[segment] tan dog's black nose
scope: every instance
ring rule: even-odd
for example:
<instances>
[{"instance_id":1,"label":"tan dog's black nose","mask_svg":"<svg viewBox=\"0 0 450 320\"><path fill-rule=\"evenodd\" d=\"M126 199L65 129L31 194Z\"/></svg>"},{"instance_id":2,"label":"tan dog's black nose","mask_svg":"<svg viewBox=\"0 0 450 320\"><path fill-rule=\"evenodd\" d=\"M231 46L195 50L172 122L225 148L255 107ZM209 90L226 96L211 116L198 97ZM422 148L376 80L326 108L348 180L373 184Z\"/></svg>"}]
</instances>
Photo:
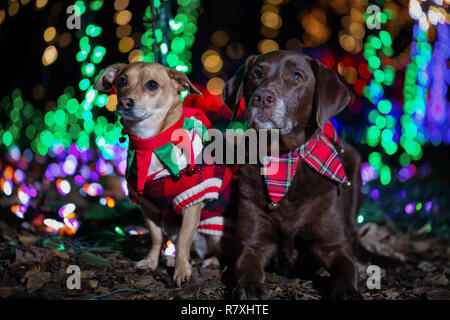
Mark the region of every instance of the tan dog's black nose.
<instances>
[{"instance_id":1,"label":"tan dog's black nose","mask_svg":"<svg viewBox=\"0 0 450 320\"><path fill-rule=\"evenodd\" d=\"M276 100L275 95L271 90L266 89L260 91L256 94L254 95L253 100L253 105L254 105L259 108L262 109L272 108L275 104Z\"/></svg>"},{"instance_id":2,"label":"tan dog's black nose","mask_svg":"<svg viewBox=\"0 0 450 320\"><path fill-rule=\"evenodd\" d=\"M134 100L130 98L121 98L119 101L119 105L122 109L126 110L132 108L134 105Z\"/></svg>"}]
</instances>

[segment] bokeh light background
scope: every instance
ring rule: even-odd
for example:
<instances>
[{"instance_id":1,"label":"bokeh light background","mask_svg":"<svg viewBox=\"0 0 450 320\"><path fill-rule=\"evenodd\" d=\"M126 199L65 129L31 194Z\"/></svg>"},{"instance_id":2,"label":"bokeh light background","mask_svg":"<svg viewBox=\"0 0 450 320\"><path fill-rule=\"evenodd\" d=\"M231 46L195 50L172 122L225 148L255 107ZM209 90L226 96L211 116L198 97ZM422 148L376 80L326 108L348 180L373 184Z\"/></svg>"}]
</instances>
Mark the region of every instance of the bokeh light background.
<instances>
[{"instance_id":1,"label":"bokeh light background","mask_svg":"<svg viewBox=\"0 0 450 320\"><path fill-rule=\"evenodd\" d=\"M241 122L227 123L231 113L224 107L221 96L223 86L249 55L281 49L298 50L316 58L343 77L354 93L348 108L333 121L341 137L357 146L363 156L361 171L364 183L362 190L365 200L358 218L360 225L369 221L386 222L392 229L406 231L413 229L449 238L450 204L448 198L449 182L450 106L448 101L450 38L448 0L375 0L326 0L310 1L288 0L170 0L154 0L156 14L152 14L149 1L103 0L82 1L6 0L0 4L0 44L1 48L0 125L0 219L15 219L52 234L73 235L100 211L113 215L135 207L126 199L127 191L125 180L127 140L122 140L122 128L114 113L117 101L114 90L104 93L92 89L95 80L104 68L116 62L157 61L189 75L205 96L197 101L220 129L244 127ZM65 10L74 4L82 24L79 30L69 30L66 24L69 15ZM124 225L114 228L115 233L135 235L146 232L144 228L128 228ZM237 118L242 121L243 103ZM157 22L153 33L152 19Z\"/></svg>"}]
</instances>

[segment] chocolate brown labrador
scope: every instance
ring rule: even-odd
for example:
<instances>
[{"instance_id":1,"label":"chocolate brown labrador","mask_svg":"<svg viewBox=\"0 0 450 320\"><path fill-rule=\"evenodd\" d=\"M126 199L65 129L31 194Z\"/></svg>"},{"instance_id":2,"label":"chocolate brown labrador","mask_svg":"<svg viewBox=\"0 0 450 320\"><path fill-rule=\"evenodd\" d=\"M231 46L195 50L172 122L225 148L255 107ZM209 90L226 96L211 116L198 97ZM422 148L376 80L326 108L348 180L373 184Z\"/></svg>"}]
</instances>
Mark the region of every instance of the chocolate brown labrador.
<instances>
[{"instance_id":1,"label":"chocolate brown labrador","mask_svg":"<svg viewBox=\"0 0 450 320\"><path fill-rule=\"evenodd\" d=\"M356 220L361 200L360 154L351 146L344 142L344 151L340 156L347 176L351 182L350 188L324 177L303 163L298 164L292 183L277 209L269 209L270 201L264 179L260 172L260 164L247 164L240 167L238 184L240 197L236 238L238 255L234 268L235 283L232 292L233 297L239 299L258 299L263 297L262 286L265 279L265 271L274 271L279 274L296 276L302 269L312 273L322 266L330 273L332 281L331 298L340 299L361 299L357 284L358 274L353 257L385 266L397 265L395 260L371 253L360 244ZM336 73L306 55L290 51L276 51L256 56L251 56L224 88L223 95L225 103L234 110L243 96L245 100L247 121L253 129L278 129L280 133L280 155L293 150L318 134L328 120L343 110L351 98L350 92Z\"/></svg>"}]
</instances>

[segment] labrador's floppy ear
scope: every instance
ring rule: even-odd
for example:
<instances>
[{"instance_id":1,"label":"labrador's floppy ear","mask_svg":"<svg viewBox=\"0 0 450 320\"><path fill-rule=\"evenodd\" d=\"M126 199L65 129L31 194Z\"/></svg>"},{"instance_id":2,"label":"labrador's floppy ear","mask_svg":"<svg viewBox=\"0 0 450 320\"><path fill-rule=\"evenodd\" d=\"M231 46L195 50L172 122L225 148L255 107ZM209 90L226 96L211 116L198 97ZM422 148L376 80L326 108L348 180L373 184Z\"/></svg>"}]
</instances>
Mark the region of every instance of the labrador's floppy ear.
<instances>
[{"instance_id":1,"label":"labrador's floppy ear","mask_svg":"<svg viewBox=\"0 0 450 320\"><path fill-rule=\"evenodd\" d=\"M184 91L185 90L189 90L190 95L191 94L195 94L201 96L202 96L201 92L196 88L185 74L176 70L171 69L167 69L169 77L175 81L177 85L177 88L178 92Z\"/></svg>"},{"instance_id":2,"label":"labrador's floppy ear","mask_svg":"<svg viewBox=\"0 0 450 320\"><path fill-rule=\"evenodd\" d=\"M106 68L101 74L94 86L94 89L98 90L107 91L111 90L112 88L117 75L126 65L127 64L115 64Z\"/></svg>"},{"instance_id":3,"label":"labrador's floppy ear","mask_svg":"<svg viewBox=\"0 0 450 320\"><path fill-rule=\"evenodd\" d=\"M316 59L311 59L311 65L315 75L315 89L316 119L317 125L322 129L327 121L332 117L340 113L348 104L351 98L351 94L348 88L339 77L337 73L320 63Z\"/></svg>"},{"instance_id":4,"label":"labrador's floppy ear","mask_svg":"<svg viewBox=\"0 0 450 320\"><path fill-rule=\"evenodd\" d=\"M243 96L244 90L244 82L247 74L256 57L257 56L253 55L248 57L244 65L243 65L238 69L233 77L229 80L228 80L223 89L223 93L222 94L225 105L232 110L232 116L231 120L233 120L238 108L240 101Z\"/></svg>"}]
</instances>

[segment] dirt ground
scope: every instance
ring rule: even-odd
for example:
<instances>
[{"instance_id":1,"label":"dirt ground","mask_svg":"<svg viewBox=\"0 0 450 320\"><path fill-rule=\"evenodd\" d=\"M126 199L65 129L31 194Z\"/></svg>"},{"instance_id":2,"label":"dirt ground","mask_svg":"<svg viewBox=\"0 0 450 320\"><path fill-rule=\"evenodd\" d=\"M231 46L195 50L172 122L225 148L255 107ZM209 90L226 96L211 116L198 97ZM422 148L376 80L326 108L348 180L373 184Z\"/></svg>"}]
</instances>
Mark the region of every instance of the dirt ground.
<instances>
[{"instance_id":1,"label":"dirt ground","mask_svg":"<svg viewBox=\"0 0 450 320\"><path fill-rule=\"evenodd\" d=\"M222 270L211 268L202 268L200 259L195 261L191 280L179 289L172 282L173 268L161 266L155 271L136 269L134 260L124 256L121 252L91 245L84 246L75 239L53 239L45 235L41 237L26 231L15 229L0 220L0 298L33 298L59 300L80 299L84 300L99 299L162 299L166 300L179 299L200 299L215 300L229 297ZM450 249L447 242L420 233L409 235L393 235L384 227L373 224L367 224L361 228L362 242L371 250L395 256L405 261L405 267L394 270L382 270L381 289L368 289L366 285L367 277L366 266L358 264L360 276L359 287L365 300L450 300L450 287L448 278L450 274ZM266 299L283 300L317 300L322 298L316 284L309 280L296 278L290 279L274 274L267 273L264 286ZM67 270L70 265L79 266L81 271L81 289L68 289L67 280L73 273ZM321 279L330 279L323 270L319 275Z\"/></svg>"}]
</instances>

